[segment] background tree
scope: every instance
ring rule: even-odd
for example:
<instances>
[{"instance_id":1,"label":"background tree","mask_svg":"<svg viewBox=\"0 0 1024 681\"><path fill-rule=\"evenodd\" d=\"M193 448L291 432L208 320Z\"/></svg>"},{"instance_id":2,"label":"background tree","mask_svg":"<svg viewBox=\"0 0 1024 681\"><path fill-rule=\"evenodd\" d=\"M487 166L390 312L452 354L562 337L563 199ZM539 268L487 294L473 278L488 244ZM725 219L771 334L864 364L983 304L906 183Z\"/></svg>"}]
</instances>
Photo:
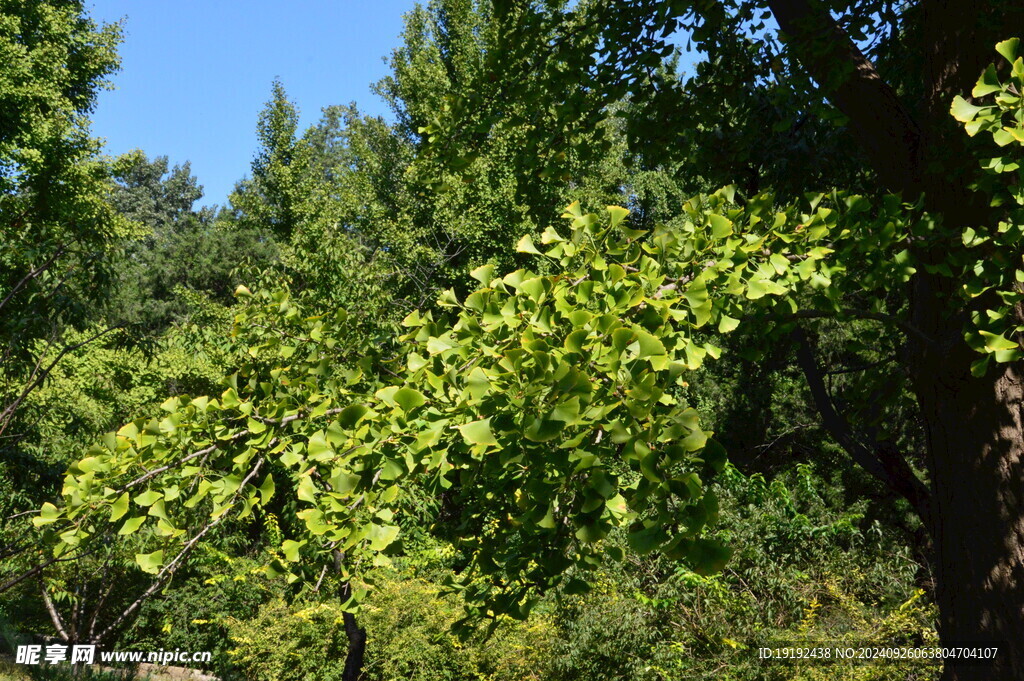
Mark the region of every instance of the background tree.
<instances>
[{"instance_id":1,"label":"background tree","mask_svg":"<svg viewBox=\"0 0 1024 681\"><path fill-rule=\"evenodd\" d=\"M274 242L267 237L269 229L260 230L235 221L218 219L216 207L193 208L203 193L187 162L169 169L167 157L158 157L150 162L140 150L117 159L115 166L116 186L110 200L121 215L148 228L145 238L128 244L112 297L109 315L115 322L133 325L150 334L166 330L172 322L183 321L192 305L182 290L206 294L214 302L227 306L233 303L232 291L241 282L235 270L264 268L276 258Z\"/></svg>"},{"instance_id":2,"label":"background tree","mask_svg":"<svg viewBox=\"0 0 1024 681\"><path fill-rule=\"evenodd\" d=\"M134 228L108 204L110 168L98 155L99 143L88 135L87 118L97 93L118 65L115 47L121 34L117 25L98 27L86 17L81 2L3 3L0 32L0 109L3 113L0 125L0 245L0 337L4 346L0 354L0 396L0 434L6 433L25 397L42 382L54 364L42 362L36 341L61 347L65 328L94 318L109 286L112 255Z\"/></svg>"}]
</instances>

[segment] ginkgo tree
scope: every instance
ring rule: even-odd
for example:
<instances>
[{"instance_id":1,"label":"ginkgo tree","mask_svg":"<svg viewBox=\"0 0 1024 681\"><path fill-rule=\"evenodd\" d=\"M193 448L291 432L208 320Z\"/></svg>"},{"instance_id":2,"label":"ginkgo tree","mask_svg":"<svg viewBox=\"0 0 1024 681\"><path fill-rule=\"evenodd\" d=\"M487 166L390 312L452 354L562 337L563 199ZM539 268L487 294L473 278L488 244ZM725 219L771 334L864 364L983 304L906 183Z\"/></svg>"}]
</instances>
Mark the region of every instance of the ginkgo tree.
<instances>
[{"instance_id":1,"label":"ginkgo tree","mask_svg":"<svg viewBox=\"0 0 1024 681\"><path fill-rule=\"evenodd\" d=\"M238 292L249 303L236 319L235 332L248 357L217 397L171 397L162 416L138 420L109 435L68 471L61 505L46 504L33 522L45 532L55 557L69 557L109 535L111 528L142 543L135 562L155 579L135 604L157 591L210 531L229 517L243 518L281 494L295 500L300 526L282 544L272 570L314 581L333 563L345 582L360 576L360 567L382 564L399 533L403 486L414 482L436 492L451 491L464 509L458 533L473 562L460 581L472 614L526 616L537 593L560 584L570 592L587 588L586 573L606 556L622 557L601 540L619 526L636 552L659 551L706 571L721 568L729 550L700 535L718 511L706 481L725 463L725 451L700 426L697 412L680 397L687 374L721 353L704 330L730 331L755 310L792 314L794 292L808 288L824 307L838 304L831 277L843 267L829 261L837 245L858 248L847 222L898 219L902 206L894 201L883 216L871 215L859 197L819 199L807 211L777 211L767 194L738 208L730 188L690 201L686 229L632 230L624 208L611 207L604 218L568 207L569 230L547 229L538 244L524 236L517 248L548 262L549 275L521 269L499 277L489 265L472 271L482 287L460 301L450 292L439 301L447 316L413 313L404 320L406 356L392 361L387 382L374 377L372 359L354 363L338 357L335 335L344 323L344 314L310 315L284 292ZM347 608L356 609L362 591L350 588ZM101 631L116 629L131 611Z\"/></svg>"}]
</instances>

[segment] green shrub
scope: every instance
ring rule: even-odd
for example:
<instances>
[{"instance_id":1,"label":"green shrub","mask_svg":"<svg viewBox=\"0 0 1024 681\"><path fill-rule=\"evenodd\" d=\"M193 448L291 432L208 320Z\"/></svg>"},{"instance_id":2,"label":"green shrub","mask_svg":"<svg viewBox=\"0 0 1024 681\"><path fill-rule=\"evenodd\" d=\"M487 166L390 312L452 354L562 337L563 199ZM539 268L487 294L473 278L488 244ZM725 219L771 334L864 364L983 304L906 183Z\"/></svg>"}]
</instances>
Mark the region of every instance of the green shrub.
<instances>
[{"instance_id":1,"label":"green shrub","mask_svg":"<svg viewBox=\"0 0 1024 681\"><path fill-rule=\"evenodd\" d=\"M262 606L255 618L245 619L230 618L226 621L231 641L235 647L228 652L235 667L242 672L248 681L335 681L341 679L347 645L340 606L328 604L306 605L290 605L279 598Z\"/></svg>"},{"instance_id":2,"label":"green shrub","mask_svg":"<svg viewBox=\"0 0 1024 681\"><path fill-rule=\"evenodd\" d=\"M555 634L552 620L542 615L535 615L526 622L503 620L489 638L481 632L461 642L451 631L452 625L464 616L461 602L455 597L442 595L438 586L419 578L387 573L379 575L361 619L367 629L369 640L367 655L367 681L403 681L413 679L417 681L524 681L548 678L552 640Z\"/></svg>"}]
</instances>

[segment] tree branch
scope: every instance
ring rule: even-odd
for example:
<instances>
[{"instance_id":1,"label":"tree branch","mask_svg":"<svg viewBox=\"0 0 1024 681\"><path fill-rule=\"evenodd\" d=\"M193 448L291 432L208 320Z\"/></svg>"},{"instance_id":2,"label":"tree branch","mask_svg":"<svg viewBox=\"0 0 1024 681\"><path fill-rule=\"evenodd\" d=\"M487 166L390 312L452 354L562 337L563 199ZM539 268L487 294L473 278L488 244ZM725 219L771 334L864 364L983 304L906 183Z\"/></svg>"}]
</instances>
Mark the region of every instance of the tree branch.
<instances>
[{"instance_id":1,"label":"tree branch","mask_svg":"<svg viewBox=\"0 0 1024 681\"><path fill-rule=\"evenodd\" d=\"M0 434L2 434L11 420L16 410L32 390L41 384L65 355L88 344L114 330L122 328L122 324L109 327L91 336L85 340L62 348L55 358L41 371L33 371L33 375L18 397L7 406L0 415Z\"/></svg>"},{"instance_id":2,"label":"tree branch","mask_svg":"<svg viewBox=\"0 0 1024 681\"><path fill-rule=\"evenodd\" d=\"M865 147L874 169L889 189L903 192L910 198L920 193L923 187L922 131L892 87L882 80L874 66L832 17L822 3L813 3L808 0L769 0L768 4L781 29L789 39L788 44L806 71L821 87L825 96L844 114L849 117L852 128Z\"/></svg>"},{"instance_id":3,"label":"tree branch","mask_svg":"<svg viewBox=\"0 0 1024 681\"><path fill-rule=\"evenodd\" d=\"M822 419L822 424L836 442L868 473L883 483L890 489L909 501L926 527L930 527L930 494L922 481L915 475L906 461L890 443L875 443L870 448L855 437L844 417L836 411L824 383L822 374L803 329L798 328L792 333L796 344L797 361L806 378L815 405Z\"/></svg>"},{"instance_id":4,"label":"tree branch","mask_svg":"<svg viewBox=\"0 0 1024 681\"><path fill-rule=\"evenodd\" d=\"M46 609L55 628L62 640L66 642L70 642L70 638L63 624L63 622L59 614L56 610L50 597L46 589L45 585L41 585L41 592Z\"/></svg>"},{"instance_id":5,"label":"tree branch","mask_svg":"<svg viewBox=\"0 0 1024 681\"><path fill-rule=\"evenodd\" d=\"M34 279L51 266L65 251L65 247L62 244L42 265L32 270L15 285L8 293L0 303L1 310L25 284Z\"/></svg>"},{"instance_id":6,"label":"tree branch","mask_svg":"<svg viewBox=\"0 0 1024 681\"><path fill-rule=\"evenodd\" d=\"M914 325L909 322L887 314L848 308L835 312L816 310L801 310L775 318L778 321L792 321L802 319L835 318L840 315L855 318L872 320L894 325L909 335L915 337L929 347L936 347L936 342L930 337Z\"/></svg>"},{"instance_id":7,"label":"tree branch","mask_svg":"<svg viewBox=\"0 0 1024 681\"><path fill-rule=\"evenodd\" d=\"M177 555L160 570L153 582L143 593L124 610L106 628L93 638L91 642L97 642L101 641L122 623L151 596L168 581L181 562L185 559L202 537L229 515L226 511L209 522L183 546ZM252 478L256 476L265 459L261 458L243 480L233 495L229 506L233 506L241 493Z\"/></svg>"}]
</instances>

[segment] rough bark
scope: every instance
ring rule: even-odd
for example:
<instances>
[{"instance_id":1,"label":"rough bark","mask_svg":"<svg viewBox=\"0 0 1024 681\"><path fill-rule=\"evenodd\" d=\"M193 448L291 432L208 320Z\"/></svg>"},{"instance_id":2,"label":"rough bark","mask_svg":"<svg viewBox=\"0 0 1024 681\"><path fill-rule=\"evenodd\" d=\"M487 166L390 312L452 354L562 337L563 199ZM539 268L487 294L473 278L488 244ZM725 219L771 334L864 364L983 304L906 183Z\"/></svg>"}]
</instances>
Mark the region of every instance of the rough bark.
<instances>
[{"instance_id":1,"label":"rough bark","mask_svg":"<svg viewBox=\"0 0 1024 681\"><path fill-rule=\"evenodd\" d=\"M946 662L944 681L995 681L1024 679L1024 649L1020 643L1024 625L1024 419L1024 379L1019 366L1006 366L983 379L973 378L962 363L948 363L937 357L929 372L925 366L917 377L916 390L925 419L934 513L931 532L935 549L936 597L940 614L940 637L945 646L975 643L1004 646L993 666L978 666L958 661Z\"/></svg>"}]
</instances>

